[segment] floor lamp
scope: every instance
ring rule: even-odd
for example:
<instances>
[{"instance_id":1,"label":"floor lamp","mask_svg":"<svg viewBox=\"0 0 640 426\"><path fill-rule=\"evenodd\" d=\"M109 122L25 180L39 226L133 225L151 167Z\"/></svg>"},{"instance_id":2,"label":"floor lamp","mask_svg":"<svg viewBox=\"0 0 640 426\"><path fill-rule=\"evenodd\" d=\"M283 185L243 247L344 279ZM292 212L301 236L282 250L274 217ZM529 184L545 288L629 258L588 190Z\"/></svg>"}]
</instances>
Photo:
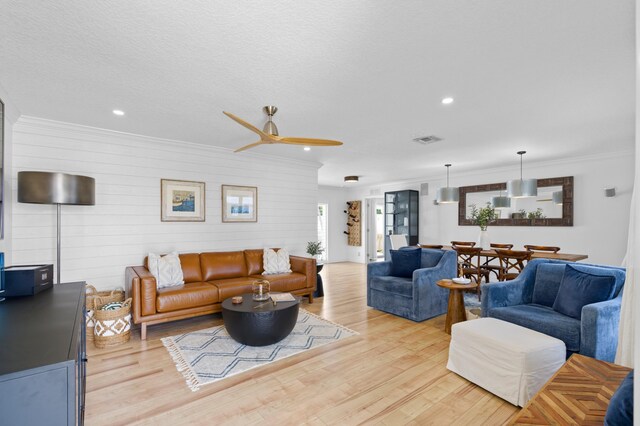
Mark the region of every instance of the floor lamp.
<instances>
[{"instance_id":1,"label":"floor lamp","mask_svg":"<svg viewBox=\"0 0 640 426\"><path fill-rule=\"evenodd\" d=\"M95 205L95 179L90 177L60 173L30 171L18 172L18 202L24 203L47 204L55 204L57 208L57 279L56 283L60 283L61 235L61 205Z\"/></svg>"}]
</instances>

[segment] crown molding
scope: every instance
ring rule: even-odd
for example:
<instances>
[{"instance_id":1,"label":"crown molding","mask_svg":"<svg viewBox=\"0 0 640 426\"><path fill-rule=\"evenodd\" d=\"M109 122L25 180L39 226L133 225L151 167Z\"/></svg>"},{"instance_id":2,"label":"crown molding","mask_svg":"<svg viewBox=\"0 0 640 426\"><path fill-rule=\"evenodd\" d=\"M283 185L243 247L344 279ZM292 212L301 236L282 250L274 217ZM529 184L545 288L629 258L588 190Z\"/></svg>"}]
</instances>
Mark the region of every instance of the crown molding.
<instances>
[{"instance_id":1,"label":"crown molding","mask_svg":"<svg viewBox=\"0 0 640 426\"><path fill-rule=\"evenodd\" d=\"M635 149L628 149L626 150L589 154L580 156L574 156L549 160L541 160L527 163L526 168L532 168L550 166L556 166L588 162L596 162L610 159L629 158L627 157L635 158ZM379 183L362 186L355 188L346 188L338 186L332 186L332 188L342 188L347 190L345 191L366 192L372 189L382 188L390 186L407 186L420 184L425 182L440 181L445 181L444 172L440 173L432 174L418 178ZM466 178L481 177L487 174L487 167L482 168L478 167L473 169L455 173L455 178ZM519 173L520 167L519 163L515 165L491 167L489 171L499 173Z\"/></svg>"},{"instance_id":2,"label":"crown molding","mask_svg":"<svg viewBox=\"0 0 640 426\"><path fill-rule=\"evenodd\" d=\"M232 149L179 140L161 138L99 128L77 124L22 115L14 125L13 129L14 133L33 134L47 136L54 136L87 141L88 140L116 145L130 146L131 142L148 143L156 147L163 146L169 148L183 148L188 147L192 149L228 155L232 154L238 157L270 161L319 169L323 164L315 161L293 159L274 155L245 152L241 154L234 153Z\"/></svg>"}]
</instances>

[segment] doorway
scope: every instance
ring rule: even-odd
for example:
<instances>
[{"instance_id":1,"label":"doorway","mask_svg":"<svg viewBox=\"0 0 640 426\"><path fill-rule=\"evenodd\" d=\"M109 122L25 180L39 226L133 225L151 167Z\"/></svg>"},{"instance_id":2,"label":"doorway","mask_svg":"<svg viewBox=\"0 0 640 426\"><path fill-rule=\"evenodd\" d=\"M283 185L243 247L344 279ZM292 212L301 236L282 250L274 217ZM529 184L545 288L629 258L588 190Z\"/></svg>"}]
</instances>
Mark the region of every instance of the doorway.
<instances>
[{"instance_id":1,"label":"doorway","mask_svg":"<svg viewBox=\"0 0 640 426\"><path fill-rule=\"evenodd\" d=\"M372 198L367 200L367 216L366 239L366 244L367 262L384 261L384 198Z\"/></svg>"},{"instance_id":2,"label":"doorway","mask_svg":"<svg viewBox=\"0 0 640 426\"><path fill-rule=\"evenodd\" d=\"M322 263L327 262L328 258L328 204L320 203L318 205L317 230L318 228L318 241L321 242L322 246L324 250L321 255L318 256L317 260Z\"/></svg>"}]
</instances>

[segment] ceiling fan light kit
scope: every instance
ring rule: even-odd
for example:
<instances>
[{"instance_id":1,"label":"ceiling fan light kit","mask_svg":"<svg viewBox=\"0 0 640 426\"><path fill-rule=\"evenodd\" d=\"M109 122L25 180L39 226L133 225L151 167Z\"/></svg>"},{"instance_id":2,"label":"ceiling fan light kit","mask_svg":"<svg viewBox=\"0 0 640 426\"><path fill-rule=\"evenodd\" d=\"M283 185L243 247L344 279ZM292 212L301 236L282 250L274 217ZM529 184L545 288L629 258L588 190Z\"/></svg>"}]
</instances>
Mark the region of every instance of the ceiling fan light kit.
<instances>
[{"instance_id":1,"label":"ceiling fan light kit","mask_svg":"<svg viewBox=\"0 0 640 426\"><path fill-rule=\"evenodd\" d=\"M527 151L518 151L517 153L520 157L520 179L511 180L507 182L507 196L511 198L516 198L533 197L537 196L537 179L522 179L522 157Z\"/></svg>"},{"instance_id":2,"label":"ceiling fan light kit","mask_svg":"<svg viewBox=\"0 0 640 426\"><path fill-rule=\"evenodd\" d=\"M338 146L343 144L342 142L333 140L311 138L293 137L285 137L279 136L277 127L272 120L273 116L278 110L276 106L264 106L263 111L268 115L268 121L261 130L240 118L228 112L223 111L224 114L244 127L259 135L261 139L254 143L247 145L235 150L234 152L240 152L260 145L269 144L284 144L308 146Z\"/></svg>"},{"instance_id":3,"label":"ceiling fan light kit","mask_svg":"<svg viewBox=\"0 0 640 426\"><path fill-rule=\"evenodd\" d=\"M440 204L456 203L459 202L459 188L455 187L449 187L449 169L451 166L451 164L444 164L447 169L447 186L438 189L437 196L437 203Z\"/></svg>"}]
</instances>

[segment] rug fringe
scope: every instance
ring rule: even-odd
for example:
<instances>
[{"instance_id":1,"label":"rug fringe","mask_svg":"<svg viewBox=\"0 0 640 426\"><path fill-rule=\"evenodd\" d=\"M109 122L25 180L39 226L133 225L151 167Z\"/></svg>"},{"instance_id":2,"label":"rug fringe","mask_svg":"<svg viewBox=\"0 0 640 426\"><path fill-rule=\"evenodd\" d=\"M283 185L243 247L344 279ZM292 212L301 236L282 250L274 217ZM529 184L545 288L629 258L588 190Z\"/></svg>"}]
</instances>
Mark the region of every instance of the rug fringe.
<instances>
[{"instance_id":1,"label":"rug fringe","mask_svg":"<svg viewBox=\"0 0 640 426\"><path fill-rule=\"evenodd\" d=\"M199 390L199 383L197 377L181 354L178 347L171 336L167 338L162 338L161 340L171 356L175 364L178 371L181 372L186 381L189 388L194 392Z\"/></svg>"}]
</instances>

